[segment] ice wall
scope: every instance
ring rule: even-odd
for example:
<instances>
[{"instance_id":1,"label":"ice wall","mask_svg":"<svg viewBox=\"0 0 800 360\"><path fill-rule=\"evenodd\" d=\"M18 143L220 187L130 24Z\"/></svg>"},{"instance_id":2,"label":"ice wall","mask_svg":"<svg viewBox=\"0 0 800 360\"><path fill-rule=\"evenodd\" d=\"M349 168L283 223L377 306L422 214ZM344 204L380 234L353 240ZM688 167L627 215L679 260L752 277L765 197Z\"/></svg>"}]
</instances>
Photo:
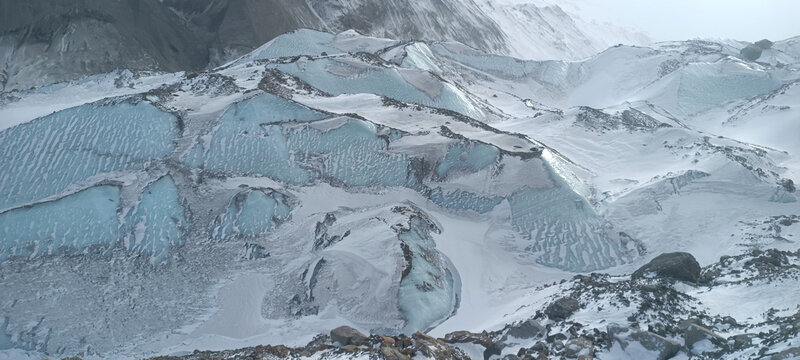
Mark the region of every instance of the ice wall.
<instances>
[{"instance_id":1,"label":"ice wall","mask_svg":"<svg viewBox=\"0 0 800 360\"><path fill-rule=\"evenodd\" d=\"M142 169L149 161L169 155L175 148L173 141L178 135L177 120L173 115L166 113L147 103L120 102L106 105L90 104L64 110L0 132L0 174L0 211L62 193L71 185L98 174L127 169Z\"/></svg>"},{"instance_id":2,"label":"ice wall","mask_svg":"<svg viewBox=\"0 0 800 360\"><path fill-rule=\"evenodd\" d=\"M185 241L182 236L183 230L189 226L184 216L184 209L179 200L178 190L171 176L164 176L144 188L138 203L126 217L124 225L122 229L125 234L124 242L128 250L135 253L151 254L153 262L161 262L169 252L171 247L184 245Z\"/></svg>"},{"instance_id":3,"label":"ice wall","mask_svg":"<svg viewBox=\"0 0 800 360\"><path fill-rule=\"evenodd\" d=\"M0 262L11 256L19 256L30 257L54 254L70 254L81 253L94 245L113 246L119 235L117 213L120 202L120 192L117 186L96 186L54 201L42 203L29 207L24 207L0 213Z\"/></svg>"},{"instance_id":4,"label":"ice wall","mask_svg":"<svg viewBox=\"0 0 800 360\"><path fill-rule=\"evenodd\" d=\"M274 191L254 189L235 194L226 212L214 221L210 233L212 238L219 239L224 239L234 236L252 237L264 234L289 217L290 209L285 202L284 195Z\"/></svg>"}]
</instances>

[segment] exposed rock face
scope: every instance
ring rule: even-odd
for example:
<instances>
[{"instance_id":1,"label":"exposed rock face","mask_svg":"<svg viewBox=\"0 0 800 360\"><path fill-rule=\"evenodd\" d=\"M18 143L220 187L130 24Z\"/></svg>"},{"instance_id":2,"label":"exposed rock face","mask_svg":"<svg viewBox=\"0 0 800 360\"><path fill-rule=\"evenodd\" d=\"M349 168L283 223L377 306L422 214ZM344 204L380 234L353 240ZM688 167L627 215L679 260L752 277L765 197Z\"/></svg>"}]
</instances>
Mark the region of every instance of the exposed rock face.
<instances>
[{"instance_id":1,"label":"exposed rock face","mask_svg":"<svg viewBox=\"0 0 800 360\"><path fill-rule=\"evenodd\" d=\"M489 51L502 52L505 48L505 39L496 24L490 19L470 0L438 0L423 4L408 0L388 1L366 0L310 1L275 0L163 0L121 1L83 0L64 2L32 0L28 1L8 1L0 3L0 61L0 91L28 88L78 78L84 75L109 72L115 69L176 71L201 69L221 64L246 53L283 33L302 28L336 32L353 29L362 33L399 39L454 40Z\"/></svg>"},{"instance_id":2,"label":"exposed rock face","mask_svg":"<svg viewBox=\"0 0 800 360\"><path fill-rule=\"evenodd\" d=\"M571 316L574 312L580 308L580 303L576 300L572 298L565 297L557 300L551 304L546 308L544 312L550 319L555 320L563 320Z\"/></svg>"},{"instance_id":3,"label":"exposed rock face","mask_svg":"<svg viewBox=\"0 0 800 360\"><path fill-rule=\"evenodd\" d=\"M59 2L33 0L29 1L9 1L0 3L0 57L1 71L7 73L7 78L0 90L18 89L74 78L84 74L101 73L123 68L142 70L162 69L169 71L202 68L208 61L208 50L203 41L183 25L179 17L157 0L135 1L106 1L86 0Z\"/></svg>"},{"instance_id":4,"label":"exposed rock face","mask_svg":"<svg viewBox=\"0 0 800 360\"><path fill-rule=\"evenodd\" d=\"M531 319L518 325L508 327L506 335L522 339L528 339L543 336L547 334L547 329L535 320Z\"/></svg>"},{"instance_id":5,"label":"exposed rock face","mask_svg":"<svg viewBox=\"0 0 800 360\"><path fill-rule=\"evenodd\" d=\"M653 274L660 278L692 282L697 282L700 277L701 268L698 262L691 254L682 252L676 252L674 253L667 253L659 255L648 263L637 270L632 275L632 279L639 279L647 276L647 274Z\"/></svg>"}]
</instances>

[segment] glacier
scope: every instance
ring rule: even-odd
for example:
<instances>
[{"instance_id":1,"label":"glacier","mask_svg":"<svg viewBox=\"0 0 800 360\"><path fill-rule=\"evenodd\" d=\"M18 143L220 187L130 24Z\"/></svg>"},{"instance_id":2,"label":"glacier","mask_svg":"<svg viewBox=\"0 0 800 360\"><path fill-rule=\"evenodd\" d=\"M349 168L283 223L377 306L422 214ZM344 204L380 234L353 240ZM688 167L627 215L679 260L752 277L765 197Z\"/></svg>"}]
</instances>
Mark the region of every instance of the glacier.
<instances>
[{"instance_id":1,"label":"glacier","mask_svg":"<svg viewBox=\"0 0 800 360\"><path fill-rule=\"evenodd\" d=\"M117 104L88 104L64 110L6 130L0 133L0 146L4 155L0 162L0 167L7 170L0 177L0 188L5 195L0 202L0 209L7 209L31 203L36 200L62 194L72 186L84 183L96 175L114 171L143 168L152 160L166 156L175 149L174 140L178 135L178 121L174 115L164 112L145 102L131 103L124 102Z\"/></svg>"},{"instance_id":2,"label":"glacier","mask_svg":"<svg viewBox=\"0 0 800 360\"><path fill-rule=\"evenodd\" d=\"M363 36L351 31L337 35L304 29L283 35L235 61L200 73L163 74L84 102L63 99L54 113L14 119L15 125L0 129L0 228L0 347L64 356L130 358L191 352L198 347L220 349L265 343L297 345L342 324L370 333L395 334L425 331L439 337L456 330L497 330L536 313L526 302L543 302L553 283L579 273L602 271L625 274L661 252L690 250L704 266L720 257L768 247L793 250L793 227L778 225L778 234L759 228L759 221L800 211L790 180L797 177L795 123L799 55L790 43L777 42L764 62L751 63L736 57L741 43L696 40L643 47L617 46L581 61L534 61L489 54L452 42L399 41ZM0 118L35 104L44 93L85 92L102 82L115 82L117 75L60 84L58 89L33 90L0 106Z\"/></svg>"}]
</instances>

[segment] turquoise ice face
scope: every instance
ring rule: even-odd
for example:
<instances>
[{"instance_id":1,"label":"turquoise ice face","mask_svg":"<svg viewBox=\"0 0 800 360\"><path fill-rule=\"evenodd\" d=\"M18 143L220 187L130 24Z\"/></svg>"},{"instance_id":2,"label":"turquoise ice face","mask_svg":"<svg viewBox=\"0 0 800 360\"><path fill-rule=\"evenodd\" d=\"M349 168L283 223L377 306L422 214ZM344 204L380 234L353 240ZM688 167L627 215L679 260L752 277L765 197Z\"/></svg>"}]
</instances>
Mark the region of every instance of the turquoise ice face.
<instances>
[{"instance_id":1,"label":"turquoise ice face","mask_svg":"<svg viewBox=\"0 0 800 360\"><path fill-rule=\"evenodd\" d=\"M283 72L296 76L313 87L333 95L366 93L379 95L405 102L450 110L477 119L483 118L482 112L476 108L466 95L459 89L431 75L425 71L376 66L360 61L345 61L325 58L313 60L283 64L272 64L268 65Z\"/></svg>"},{"instance_id":2,"label":"turquoise ice face","mask_svg":"<svg viewBox=\"0 0 800 360\"><path fill-rule=\"evenodd\" d=\"M719 62L717 63L706 63L692 64L680 70L680 82L677 92L677 97L679 108L688 114L699 113L721 105L728 101L749 97L770 92L782 86L782 82L774 78L771 73L747 68L742 64L727 62Z\"/></svg>"},{"instance_id":3,"label":"turquoise ice face","mask_svg":"<svg viewBox=\"0 0 800 360\"><path fill-rule=\"evenodd\" d=\"M375 125L357 119L345 118L330 120L335 123L328 128L301 124L321 120L324 116L320 113L309 110L287 100L270 95L264 95L233 106L220 118L220 124L212 136L209 149L205 154L204 166L207 171L236 174L264 176L291 184L308 184L324 178L352 186L388 185L402 185L406 183L408 164L406 157L388 152L388 140L379 135Z\"/></svg>"},{"instance_id":4,"label":"turquoise ice face","mask_svg":"<svg viewBox=\"0 0 800 360\"><path fill-rule=\"evenodd\" d=\"M402 331L406 333L412 333L416 331L426 331L437 322L447 318L453 310L455 304L454 279L443 256L436 249L436 244L430 236L430 224L418 218L411 218L409 231L402 232L398 236L410 254L411 268L401 281L398 297L398 304L406 319L406 324Z\"/></svg>"},{"instance_id":5,"label":"turquoise ice face","mask_svg":"<svg viewBox=\"0 0 800 360\"><path fill-rule=\"evenodd\" d=\"M150 254L154 263L161 262L169 252L170 248L183 245L185 241L182 236L184 228L188 226L184 216L184 210L179 201L178 189L171 176L166 176L146 186L143 190L138 203L126 217L126 221L122 228L125 234L124 242L128 250L135 253Z\"/></svg>"},{"instance_id":6,"label":"turquoise ice face","mask_svg":"<svg viewBox=\"0 0 800 360\"><path fill-rule=\"evenodd\" d=\"M287 205L283 194L273 191L253 189L236 194L229 205L226 212L214 221L210 233L211 237L217 239L225 239L235 236L253 237L265 234L270 230L276 227L278 223L288 219L291 208Z\"/></svg>"},{"instance_id":7,"label":"turquoise ice face","mask_svg":"<svg viewBox=\"0 0 800 360\"><path fill-rule=\"evenodd\" d=\"M120 202L120 192L117 186L96 186L51 202L47 202L28 207L24 207L8 211L0 214L0 262L11 256L23 256L28 257L61 253L73 254L82 252L95 245L113 246L119 235L117 213Z\"/></svg>"},{"instance_id":8,"label":"turquoise ice face","mask_svg":"<svg viewBox=\"0 0 800 360\"><path fill-rule=\"evenodd\" d=\"M173 115L164 112L145 102L133 103L124 102L112 105L100 105L88 104L64 110L0 132L0 170L0 211L29 203L33 201L60 194L70 186L98 174L122 170L143 168L149 161L169 155L175 148L174 140L178 137L177 119Z\"/></svg>"},{"instance_id":9,"label":"turquoise ice face","mask_svg":"<svg viewBox=\"0 0 800 360\"><path fill-rule=\"evenodd\" d=\"M447 153L436 168L436 173L439 178L446 178L451 169L460 170L471 173L481 170L499 161L500 152L496 147L476 142L471 142L463 141L450 146Z\"/></svg>"}]
</instances>

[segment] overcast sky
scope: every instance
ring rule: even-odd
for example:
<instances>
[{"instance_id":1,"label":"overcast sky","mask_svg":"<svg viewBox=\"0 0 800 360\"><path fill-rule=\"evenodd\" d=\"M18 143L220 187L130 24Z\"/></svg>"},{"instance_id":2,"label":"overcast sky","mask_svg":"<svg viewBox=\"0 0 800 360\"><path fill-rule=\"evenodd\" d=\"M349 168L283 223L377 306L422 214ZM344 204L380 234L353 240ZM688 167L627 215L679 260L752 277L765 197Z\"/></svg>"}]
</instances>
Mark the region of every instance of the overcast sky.
<instances>
[{"instance_id":1,"label":"overcast sky","mask_svg":"<svg viewBox=\"0 0 800 360\"><path fill-rule=\"evenodd\" d=\"M602 20L633 28L644 30L650 37L657 41L672 40L683 40L697 38L731 38L739 40L756 41L765 37L774 41L800 35L800 0L573 0L584 8L581 14L591 14Z\"/></svg>"}]
</instances>

